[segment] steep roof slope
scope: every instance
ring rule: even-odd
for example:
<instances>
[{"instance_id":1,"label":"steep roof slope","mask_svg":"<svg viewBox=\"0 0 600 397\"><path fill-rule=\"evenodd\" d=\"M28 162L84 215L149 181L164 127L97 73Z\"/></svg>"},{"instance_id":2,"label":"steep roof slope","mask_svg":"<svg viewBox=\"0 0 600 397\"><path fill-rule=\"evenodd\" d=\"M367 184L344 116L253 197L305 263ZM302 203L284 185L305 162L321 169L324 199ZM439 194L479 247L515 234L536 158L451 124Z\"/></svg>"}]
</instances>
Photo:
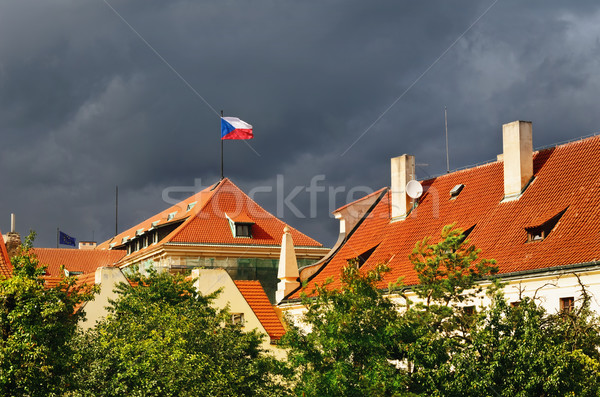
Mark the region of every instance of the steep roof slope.
<instances>
[{"instance_id":1,"label":"steep roof slope","mask_svg":"<svg viewBox=\"0 0 600 397\"><path fill-rule=\"evenodd\" d=\"M4 277L9 278L12 274L12 265L10 261L4 240L1 236L0 232L0 277Z\"/></svg>"},{"instance_id":2,"label":"steep roof slope","mask_svg":"<svg viewBox=\"0 0 600 397\"><path fill-rule=\"evenodd\" d=\"M68 271L73 272L94 273L98 267L114 266L126 253L126 251L120 250L102 250L104 251L95 250L61 249L63 248L34 248L33 251L42 265L48 265L47 272L48 275L54 277L61 277L61 272L60 267L64 266Z\"/></svg>"},{"instance_id":3,"label":"steep roof slope","mask_svg":"<svg viewBox=\"0 0 600 397\"><path fill-rule=\"evenodd\" d=\"M432 242L438 241L442 226L454 223L464 230L475 227L468 238L481 252L479 258L495 259L502 274L597 261L600 257L600 156L600 136L590 138L534 153L534 179L518 200L504 202L503 162L499 161L423 181L424 193L417 208L403 221L390 222L390 192L381 199L331 260L310 280L309 285L323 282L330 277L338 279L341 270L348 260L375 248L361 269L372 269L377 263L388 262L391 270L381 283L382 288L402 275L407 285L417 284L417 276L408 258L416 242L427 236L433 236ZM550 234L544 240L528 242L528 228L540 225L565 211ZM450 199L449 191L458 184L465 186L456 199ZM332 283L332 287L339 286L339 280ZM291 297L298 298L298 290Z\"/></svg>"},{"instance_id":4,"label":"steep roof slope","mask_svg":"<svg viewBox=\"0 0 600 397\"><path fill-rule=\"evenodd\" d=\"M174 230L157 243L162 244L168 243L181 244L228 244L251 245L280 245L281 235L286 224L262 208L226 177L216 185L205 189L173 206L153 216L100 245L96 249L108 249L112 245L118 247L127 238L131 239L140 233L169 224L180 223ZM230 225L230 220L235 222L252 223L252 238L234 237ZM292 228L290 229L296 246L323 247L317 241ZM136 255L152 248L148 247L135 253Z\"/></svg>"},{"instance_id":5,"label":"steep roof slope","mask_svg":"<svg viewBox=\"0 0 600 397\"><path fill-rule=\"evenodd\" d=\"M273 307L270 302L259 281L248 281L234 280L235 284L269 335L272 340L278 340L284 335L285 330Z\"/></svg>"}]
</instances>

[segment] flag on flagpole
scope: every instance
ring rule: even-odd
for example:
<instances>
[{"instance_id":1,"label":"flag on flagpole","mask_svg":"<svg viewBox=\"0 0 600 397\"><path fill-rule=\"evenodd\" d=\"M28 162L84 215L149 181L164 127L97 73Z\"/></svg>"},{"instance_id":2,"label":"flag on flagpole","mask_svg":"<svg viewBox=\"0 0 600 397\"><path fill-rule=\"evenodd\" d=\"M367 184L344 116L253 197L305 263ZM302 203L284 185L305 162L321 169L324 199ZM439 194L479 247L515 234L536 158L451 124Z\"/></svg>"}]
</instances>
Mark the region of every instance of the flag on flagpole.
<instances>
[{"instance_id":1,"label":"flag on flagpole","mask_svg":"<svg viewBox=\"0 0 600 397\"><path fill-rule=\"evenodd\" d=\"M235 117L221 117L221 140L232 139L232 140L251 139L253 138L253 126Z\"/></svg>"},{"instance_id":2,"label":"flag on flagpole","mask_svg":"<svg viewBox=\"0 0 600 397\"><path fill-rule=\"evenodd\" d=\"M59 233L60 236L59 239L60 244L65 245L76 247L76 239L72 237L61 231Z\"/></svg>"}]
</instances>

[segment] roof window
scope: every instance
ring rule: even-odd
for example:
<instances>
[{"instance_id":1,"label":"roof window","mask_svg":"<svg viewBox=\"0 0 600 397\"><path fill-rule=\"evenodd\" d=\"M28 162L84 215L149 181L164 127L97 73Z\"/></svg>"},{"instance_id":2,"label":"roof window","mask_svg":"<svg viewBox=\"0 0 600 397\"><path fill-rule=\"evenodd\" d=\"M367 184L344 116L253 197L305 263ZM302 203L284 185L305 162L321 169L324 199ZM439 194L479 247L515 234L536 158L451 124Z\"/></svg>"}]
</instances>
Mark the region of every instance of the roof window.
<instances>
[{"instance_id":1,"label":"roof window","mask_svg":"<svg viewBox=\"0 0 600 397\"><path fill-rule=\"evenodd\" d=\"M235 223L235 237L246 237L250 238L251 236L251 224L243 223Z\"/></svg>"},{"instance_id":2,"label":"roof window","mask_svg":"<svg viewBox=\"0 0 600 397\"><path fill-rule=\"evenodd\" d=\"M548 236L557 224L563 215L566 211L566 209L539 225L532 226L526 227L527 235L527 242L532 242L541 241L548 237Z\"/></svg>"},{"instance_id":3,"label":"roof window","mask_svg":"<svg viewBox=\"0 0 600 397\"><path fill-rule=\"evenodd\" d=\"M186 212L190 211L197 203L198 202L193 202L188 204Z\"/></svg>"},{"instance_id":4,"label":"roof window","mask_svg":"<svg viewBox=\"0 0 600 397\"><path fill-rule=\"evenodd\" d=\"M229 223L230 228L234 237L239 237L252 238L252 226L254 223L250 218L244 215L241 216L239 215L233 219L227 213L225 215Z\"/></svg>"},{"instance_id":5,"label":"roof window","mask_svg":"<svg viewBox=\"0 0 600 397\"><path fill-rule=\"evenodd\" d=\"M364 252L357 257L358 262L358 266L361 267L369 258L376 249L379 246L377 245Z\"/></svg>"},{"instance_id":6,"label":"roof window","mask_svg":"<svg viewBox=\"0 0 600 397\"><path fill-rule=\"evenodd\" d=\"M171 220L176 216L177 212L176 210L175 212L173 212L169 214L168 213L167 221L170 221Z\"/></svg>"},{"instance_id":7,"label":"roof window","mask_svg":"<svg viewBox=\"0 0 600 397\"><path fill-rule=\"evenodd\" d=\"M456 184L450 191L450 199L456 199L461 192L465 186L464 184Z\"/></svg>"}]
</instances>

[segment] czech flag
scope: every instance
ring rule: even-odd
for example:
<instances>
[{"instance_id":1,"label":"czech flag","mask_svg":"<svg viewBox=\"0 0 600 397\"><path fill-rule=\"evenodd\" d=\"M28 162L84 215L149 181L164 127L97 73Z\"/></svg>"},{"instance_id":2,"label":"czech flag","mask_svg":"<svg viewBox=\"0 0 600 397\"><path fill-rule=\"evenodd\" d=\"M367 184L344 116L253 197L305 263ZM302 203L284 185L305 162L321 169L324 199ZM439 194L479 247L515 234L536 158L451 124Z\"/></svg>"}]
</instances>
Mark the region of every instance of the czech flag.
<instances>
[{"instance_id":1,"label":"czech flag","mask_svg":"<svg viewBox=\"0 0 600 397\"><path fill-rule=\"evenodd\" d=\"M230 139L240 140L247 139L253 139L253 126L235 117L221 117L221 140Z\"/></svg>"}]
</instances>

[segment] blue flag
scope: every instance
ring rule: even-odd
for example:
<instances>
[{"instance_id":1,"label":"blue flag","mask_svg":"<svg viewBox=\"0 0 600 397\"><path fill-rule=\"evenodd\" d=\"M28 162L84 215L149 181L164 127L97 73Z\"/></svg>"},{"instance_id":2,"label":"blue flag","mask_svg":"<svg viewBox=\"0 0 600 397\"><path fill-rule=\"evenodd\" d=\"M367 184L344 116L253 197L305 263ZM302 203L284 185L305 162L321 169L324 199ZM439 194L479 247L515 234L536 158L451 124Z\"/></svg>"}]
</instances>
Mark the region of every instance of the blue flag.
<instances>
[{"instance_id":1,"label":"blue flag","mask_svg":"<svg viewBox=\"0 0 600 397\"><path fill-rule=\"evenodd\" d=\"M59 240L60 244L65 245L76 247L76 239L60 231L59 234Z\"/></svg>"}]
</instances>

